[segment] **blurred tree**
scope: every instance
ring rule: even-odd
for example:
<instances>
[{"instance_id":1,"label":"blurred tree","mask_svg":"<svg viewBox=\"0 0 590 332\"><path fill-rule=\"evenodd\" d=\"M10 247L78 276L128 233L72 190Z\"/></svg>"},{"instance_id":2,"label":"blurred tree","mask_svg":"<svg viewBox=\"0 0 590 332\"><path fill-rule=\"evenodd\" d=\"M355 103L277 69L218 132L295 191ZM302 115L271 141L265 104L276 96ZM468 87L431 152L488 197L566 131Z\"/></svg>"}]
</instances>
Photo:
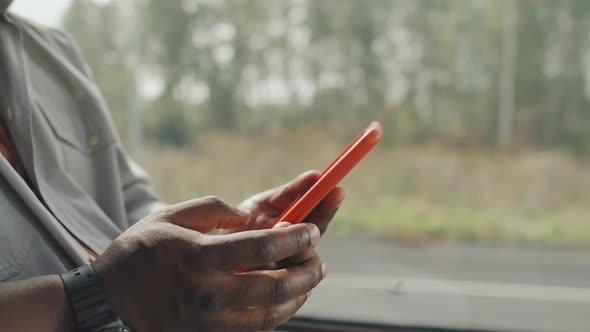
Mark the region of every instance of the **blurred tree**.
<instances>
[{"instance_id":1,"label":"blurred tree","mask_svg":"<svg viewBox=\"0 0 590 332\"><path fill-rule=\"evenodd\" d=\"M74 0L63 24L78 40L108 100L120 130L125 134L127 114L134 85L137 80L141 91L154 86L149 93L139 94L139 103L146 105L149 130L158 140L171 135L161 133L178 130L191 137L199 129L259 131L305 123L315 123L335 132L353 132L382 109L394 105L398 109L391 121L396 124L395 136L397 140L409 142L437 141L463 145L534 146L544 147L563 146L586 150L590 145L590 2L586 0L365 0L279 0L185 0L181 2L120 0L102 3L89 0ZM145 44L139 61L133 25L139 11L145 18ZM182 120L182 128L173 128L169 122ZM193 140L188 137L174 141L187 143Z\"/></svg>"},{"instance_id":2,"label":"blurred tree","mask_svg":"<svg viewBox=\"0 0 590 332\"><path fill-rule=\"evenodd\" d=\"M182 4L152 0L147 5L148 35L148 57L152 66L159 68L165 82L164 92L160 98L183 98L177 93L184 83L187 89L195 88L199 83L203 83L207 91L208 108L210 112L209 123L216 128L229 130L236 129L239 89L243 81L243 75L250 61L256 60L251 49L253 38L260 33L258 21L265 19L266 3L260 0L252 1L239 0L214 2L206 1L186 1Z\"/></svg>"},{"instance_id":3,"label":"blurred tree","mask_svg":"<svg viewBox=\"0 0 590 332\"><path fill-rule=\"evenodd\" d=\"M515 103L514 97L515 93L516 62L518 51L517 27L518 21L518 7L515 0L503 0L502 5L503 27L502 31L501 56L501 63L499 83L499 98L497 140L500 146L507 147L511 145L513 140L513 134Z\"/></svg>"}]
</instances>

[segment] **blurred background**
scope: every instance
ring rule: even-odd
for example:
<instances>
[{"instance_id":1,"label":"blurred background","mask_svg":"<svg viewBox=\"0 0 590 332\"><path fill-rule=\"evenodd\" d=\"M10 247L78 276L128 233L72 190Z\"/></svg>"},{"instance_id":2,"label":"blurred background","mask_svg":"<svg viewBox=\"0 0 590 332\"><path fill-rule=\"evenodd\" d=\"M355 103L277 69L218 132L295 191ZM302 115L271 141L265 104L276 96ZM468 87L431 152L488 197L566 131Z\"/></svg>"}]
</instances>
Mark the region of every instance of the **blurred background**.
<instances>
[{"instance_id":1,"label":"blurred background","mask_svg":"<svg viewBox=\"0 0 590 332\"><path fill-rule=\"evenodd\" d=\"M236 204L253 193L284 183L306 169L323 169L367 123L379 115L387 131L383 144L343 183L349 195L334 224L325 250L340 272L422 277L570 287L590 287L589 256L590 234L590 1L586 0L201 0L46 1L53 9L43 9L34 1L16 0L15 10L66 29L78 42L106 98L122 138L130 153L147 168L164 200L173 202L197 196L216 195ZM571 308L559 300L563 320L550 301L504 305L468 301L484 295L462 294L458 303L446 298L424 300L440 313L446 305L457 309L431 324L520 327L586 331L581 312L589 309L590 295L578 288L566 290L583 295ZM359 309L349 316L388 322L387 312L401 312L394 322L420 323L435 314L408 314L385 299L382 317L374 309L362 316ZM344 256L358 254L382 259L350 269ZM336 294L326 292L323 310L338 303ZM416 311L430 308L419 301ZM529 294L546 293L541 288Z\"/></svg>"},{"instance_id":2,"label":"blurred background","mask_svg":"<svg viewBox=\"0 0 590 332\"><path fill-rule=\"evenodd\" d=\"M418 1L374 0L270 1L258 0L108 1L74 0L65 13L62 25L76 38L107 99L121 135L134 156L148 168L165 200L172 202L198 195L216 194L235 203L257 191L284 182L305 169L322 169L367 123L384 110L391 109L383 118L387 137L378 151L345 183L350 195L334 228L344 232L357 230L408 241L482 241L577 245L590 244L590 175L587 158L590 152L590 4L587 0L555 1L426 0Z\"/></svg>"}]
</instances>

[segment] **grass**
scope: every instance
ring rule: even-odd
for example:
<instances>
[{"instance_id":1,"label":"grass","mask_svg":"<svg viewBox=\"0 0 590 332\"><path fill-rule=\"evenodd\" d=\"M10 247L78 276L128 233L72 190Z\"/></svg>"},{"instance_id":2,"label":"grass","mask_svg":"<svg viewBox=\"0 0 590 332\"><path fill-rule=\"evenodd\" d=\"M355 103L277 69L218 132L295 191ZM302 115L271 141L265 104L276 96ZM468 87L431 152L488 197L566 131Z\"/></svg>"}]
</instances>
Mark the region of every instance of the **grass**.
<instances>
[{"instance_id":1,"label":"grass","mask_svg":"<svg viewBox=\"0 0 590 332\"><path fill-rule=\"evenodd\" d=\"M356 169L343 184L347 190L347 199L333 225L333 231L343 234L363 232L406 242L481 242L523 245L590 246L590 160L581 160L560 152L525 152L505 154L476 151L467 152L434 146L415 147L383 145ZM254 193L279 185L307 169L323 169L346 143L328 139L322 133L308 128L273 135L255 136L231 134L208 134L199 138L191 149L180 150L151 146L144 155L144 163L163 198L170 202L206 195L217 195L234 204Z\"/></svg>"}]
</instances>

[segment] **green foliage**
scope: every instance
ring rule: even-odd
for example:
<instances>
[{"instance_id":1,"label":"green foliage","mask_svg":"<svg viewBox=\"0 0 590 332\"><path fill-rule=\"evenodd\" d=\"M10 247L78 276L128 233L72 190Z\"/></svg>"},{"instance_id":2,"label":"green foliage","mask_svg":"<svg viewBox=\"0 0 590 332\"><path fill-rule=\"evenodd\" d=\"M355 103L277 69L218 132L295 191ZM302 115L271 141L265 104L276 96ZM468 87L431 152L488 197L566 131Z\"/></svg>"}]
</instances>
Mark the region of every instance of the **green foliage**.
<instances>
[{"instance_id":1,"label":"green foliage","mask_svg":"<svg viewBox=\"0 0 590 332\"><path fill-rule=\"evenodd\" d=\"M160 106L164 111L150 114L169 121L182 113L194 127L229 131L252 130L262 131L313 123L321 124L335 133L354 131L382 110L393 108L397 110L386 122L399 131L388 141L402 143L442 142L458 146L497 146L498 119L504 105L498 101L501 89L500 74L506 65L501 57L506 38L504 20L508 1L482 0L274 0L188 0L183 2L122 0L99 4L90 0L75 0L66 16L65 27L75 36L91 65L112 109L120 130L126 128L126 112L136 72L149 72L151 80L161 83L162 90L141 102L148 110ZM586 0L516 0L517 25L514 34L518 41L513 77L515 84L512 145L518 147L567 147L579 153L588 152L590 125L590 43L589 39L590 3Z\"/></svg>"},{"instance_id":2,"label":"green foliage","mask_svg":"<svg viewBox=\"0 0 590 332\"><path fill-rule=\"evenodd\" d=\"M567 153L547 152L528 152L512 155L490 153L477 150L467 153L463 150L445 147L397 146L382 145L343 182L348 195L330 231L348 234L366 233L409 243L438 241L443 242L478 242L569 246L590 244L590 224L588 220L588 203L590 199L590 173L586 171L590 165L590 160L573 160ZM342 144L330 134L313 127L295 128L264 135L255 132L246 134L211 132L200 135L196 146L188 149L168 149L150 146L144 155L145 164L163 198L171 203L195 197L214 194L236 204L252 194L281 184L297 175L304 169L323 168L342 148Z\"/></svg>"},{"instance_id":3,"label":"green foliage","mask_svg":"<svg viewBox=\"0 0 590 332\"><path fill-rule=\"evenodd\" d=\"M147 120L145 124L146 128L147 138L152 142L156 144L165 145L179 148L189 146L192 144L195 137L194 125L184 109L168 96L168 98L162 98L155 103L151 108L147 110Z\"/></svg>"},{"instance_id":4,"label":"green foliage","mask_svg":"<svg viewBox=\"0 0 590 332\"><path fill-rule=\"evenodd\" d=\"M499 241L519 243L588 244L590 239L588 220L588 162L581 157L578 164L564 154L545 150L564 147L580 157L590 151L590 0L186 0L182 1L142 0L97 1L73 0L63 25L78 41L110 106L122 137L126 137L130 109L140 104L148 146L145 163L167 201L176 201L200 195L216 194L236 202L253 192L277 185L308 168L322 168L363 125L385 109L382 119L387 131L383 144L358 173L371 176L349 180L346 185L350 194L335 226L340 232L363 230L410 241ZM522 154L497 154L500 116L506 108L503 97L507 83L514 82L514 95L510 146L522 149ZM512 70L504 57L510 36L517 39ZM512 3L517 19L514 29L508 29L506 15ZM184 148L154 151L153 144ZM139 100L133 99L136 86L141 92Z\"/></svg>"},{"instance_id":5,"label":"green foliage","mask_svg":"<svg viewBox=\"0 0 590 332\"><path fill-rule=\"evenodd\" d=\"M182 147L188 145L191 140L191 130L186 121L184 114L175 109L170 112L164 112L160 118L159 125L157 129L158 140L163 144L172 145L178 147Z\"/></svg>"}]
</instances>

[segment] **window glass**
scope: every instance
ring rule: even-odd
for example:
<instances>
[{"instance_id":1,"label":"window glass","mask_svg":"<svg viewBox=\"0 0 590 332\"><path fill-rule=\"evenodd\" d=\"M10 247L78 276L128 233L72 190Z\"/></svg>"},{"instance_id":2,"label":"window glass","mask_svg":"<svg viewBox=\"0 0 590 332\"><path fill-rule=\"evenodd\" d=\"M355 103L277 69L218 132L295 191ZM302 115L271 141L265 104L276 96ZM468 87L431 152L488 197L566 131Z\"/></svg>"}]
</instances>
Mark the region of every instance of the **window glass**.
<instances>
[{"instance_id":1,"label":"window glass","mask_svg":"<svg viewBox=\"0 0 590 332\"><path fill-rule=\"evenodd\" d=\"M342 183L348 196L317 250L329 266L329 276L299 314L303 316L348 321L424 326L533 331L587 331L590 305L590 3L586 0L435 0L279 0L196 0L168 1L16 0L12 10L42 23L65 29L77 40L108 103L122 139L129 152L147 168L164 200L171 202L214 194L236 205L252 194L282 184L308 169L323 169L372 119L379 119L386 129L381 145Z\"/></svg>"}]
</instances>

